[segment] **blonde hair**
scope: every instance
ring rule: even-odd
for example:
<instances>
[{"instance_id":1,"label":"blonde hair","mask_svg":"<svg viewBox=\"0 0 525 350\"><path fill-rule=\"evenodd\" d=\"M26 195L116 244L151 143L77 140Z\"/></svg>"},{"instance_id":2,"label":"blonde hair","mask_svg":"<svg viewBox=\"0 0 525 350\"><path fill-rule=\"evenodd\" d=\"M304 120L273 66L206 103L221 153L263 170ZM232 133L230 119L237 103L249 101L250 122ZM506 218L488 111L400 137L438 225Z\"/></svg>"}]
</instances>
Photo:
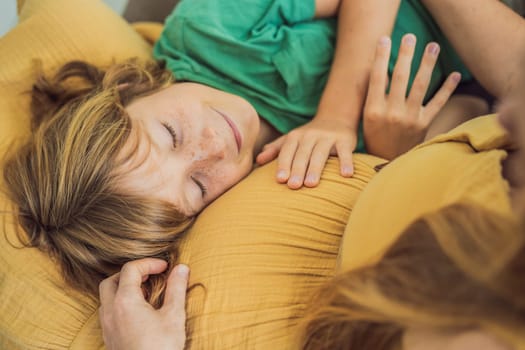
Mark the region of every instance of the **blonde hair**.
<instances>
[{"instance_id":1,"label":"blonde hair","mask_svg":"<svg viewBox=\"0 0 525 350\"><path fill-rule=\"evenodd\" d=\"M525 284L522 280L525 267L524 233L514 221L469 205L454 205L427 215L410 225L377 264L338 275L321 289L313 300L302 325L301 349L330 349L389 350L401 348L402 335L408 327L417 326L440 328L479 328L524 340L523 333L525 326Z\"/></svg>"},{"instance_id":2,"label":"blonde hair","mask_svg":"<svg viewBox=\"0 0 525 350\"><path fill-rule=\"evenodd\" d=\"M84 62L76 61L66 64L52 77L39 76L32 90L31 136L7 157L3 172L7 193L14 204L16 220L24 232L18 235L24 245L37 248L51 255L61 267L65 280L74 288L98 297L98 285L101 280L119 271L123 264L131 260L146 257L159 257L172 261L176 259L177 237L191 224L191 219L183 215L171 204L142 196L129 194L119 189L119 174L117 170L132 154L122 157L121 151L131 131L131 121L124 108L135 98L156 92L172 83L172 74L156 63L131 60L103 70ZM151 278L148 294L154 304L162 303L162 278Z\"/></svg>"}]
</instances>

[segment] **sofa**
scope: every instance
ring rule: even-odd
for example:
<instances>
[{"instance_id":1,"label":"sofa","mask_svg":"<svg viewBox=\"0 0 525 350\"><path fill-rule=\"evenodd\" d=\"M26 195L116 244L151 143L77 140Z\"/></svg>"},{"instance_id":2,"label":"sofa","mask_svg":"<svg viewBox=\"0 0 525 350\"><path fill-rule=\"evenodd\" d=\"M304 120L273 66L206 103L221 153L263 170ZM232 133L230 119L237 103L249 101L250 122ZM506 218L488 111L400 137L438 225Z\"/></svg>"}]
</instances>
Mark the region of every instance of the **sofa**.
<instances>
[{"instance_id":1,"label":"sofa","mask_svg":"<svg viewBox=\"0 0 525 350\"><path fill-rule=\"evenodd\" d=\"M293 349L298 337L297 326L314 291L339 271L346 271L374 263L407 225L422 214L458 202L473 202L504 214L509 214L508 185L501 176L501 160L505 158L506 135L492 115L471 121L414 149L383 167L385 160L365 154L355 154L355 175L351 178L339 177L337 159L330 159L318 187L293 191L274 182L275 162L256 169L245 179L205 209L182 239L180 261L191 266L190 285L194 285L188 296L187 309L188 349ZM161 23L128 23L98 0L19 0L19 24L0 41L0 155L29 134L29 94L37 60L45 72L51 72L67 60L80 59L102 65L132 57L151 59L151 46L162 30ZM11 206L4 193L0 194L0 349L104 349L98 317L98 300L68 287L52 259L37 249L23 247L17 236Z\"/></svg>"}]
</instances>

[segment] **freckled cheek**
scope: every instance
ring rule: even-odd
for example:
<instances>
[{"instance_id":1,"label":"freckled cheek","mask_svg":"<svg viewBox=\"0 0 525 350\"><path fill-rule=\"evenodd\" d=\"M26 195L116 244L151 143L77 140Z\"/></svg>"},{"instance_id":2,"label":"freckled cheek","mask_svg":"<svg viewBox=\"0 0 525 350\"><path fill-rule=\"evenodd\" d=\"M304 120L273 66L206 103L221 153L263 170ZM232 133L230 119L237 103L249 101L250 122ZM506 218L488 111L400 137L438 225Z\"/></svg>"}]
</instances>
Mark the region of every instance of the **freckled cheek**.
<instances>
[{"instance_id":1,"label":"freckled cheek","mask_svg":"<svg viewBox=\"0 0 525 350\"><path fill-rule=\"evenodd\" d=\"M211 153L210 151L210 147L205 141L200 141L196 147L197 149L197 153L201 155L208 154L206 153Z\"/></svg>"},{"instance_id":2,"label":"freckled cheek","mask_svg":"<svg viewBox=\"0 0 525 350\"><path fill-rule=\"evenodd\" d=\"M248 174L249 170L245 171L237 166L228 169L220 168L208 169L206 175L210 182L210 189L217 197L223 193L240 181Z\"/></svg>"}]
</instances>

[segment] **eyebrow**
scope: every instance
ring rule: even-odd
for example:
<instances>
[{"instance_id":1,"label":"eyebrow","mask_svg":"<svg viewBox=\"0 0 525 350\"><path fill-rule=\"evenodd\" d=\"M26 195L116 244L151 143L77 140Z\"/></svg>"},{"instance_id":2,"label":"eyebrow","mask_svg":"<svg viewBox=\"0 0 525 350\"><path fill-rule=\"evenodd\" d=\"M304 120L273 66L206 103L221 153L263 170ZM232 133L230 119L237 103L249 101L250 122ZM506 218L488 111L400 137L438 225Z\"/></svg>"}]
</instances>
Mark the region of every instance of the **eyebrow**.
<instances>
[{"instance_id":1,"label":"eyebrow","mask_svg":"<svg viewBox=\"0 0 525 350\"><path fill-rule=\"evenodd\" d=\"M146 124L143 120L139 120L139 124L141 124L140 129L142 129L142 134L145 134L147 139L149 143L149 149L148 153L151 152L151 149L154 148L157 150L163 149L162 148L156 140L152 136L149 129L146 125ZM180 198L181 199L183 208L192 209L190 210L196 213L191 215L193 216L197 214L198 212L190 203L186 195L186 191L181 191L179 199ZM185 211L180 209L182 208L178 208L181 212Z\"/></svg>"}]
</instances>

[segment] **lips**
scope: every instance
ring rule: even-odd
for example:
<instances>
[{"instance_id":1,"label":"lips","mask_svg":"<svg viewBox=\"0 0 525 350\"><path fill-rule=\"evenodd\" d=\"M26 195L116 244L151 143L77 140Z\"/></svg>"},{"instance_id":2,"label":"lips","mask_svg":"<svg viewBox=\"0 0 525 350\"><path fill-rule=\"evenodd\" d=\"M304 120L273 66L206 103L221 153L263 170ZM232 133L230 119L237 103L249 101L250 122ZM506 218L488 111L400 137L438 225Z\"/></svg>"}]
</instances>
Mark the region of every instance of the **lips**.
<instances>
[{"instance_id":1,"label":"lips","mask_svg":"<svg viewBox=\"0 0 525 350\"><path fill-rule=\"evenodd\" d=\"M240 152L242 144L242 138L240 133L237 127L233 121L226 115L220 111L216 110L216 112L220 114L225 120L230 127L233 133L236 143L238 152Z\"/></svg>"}]
</instances>

